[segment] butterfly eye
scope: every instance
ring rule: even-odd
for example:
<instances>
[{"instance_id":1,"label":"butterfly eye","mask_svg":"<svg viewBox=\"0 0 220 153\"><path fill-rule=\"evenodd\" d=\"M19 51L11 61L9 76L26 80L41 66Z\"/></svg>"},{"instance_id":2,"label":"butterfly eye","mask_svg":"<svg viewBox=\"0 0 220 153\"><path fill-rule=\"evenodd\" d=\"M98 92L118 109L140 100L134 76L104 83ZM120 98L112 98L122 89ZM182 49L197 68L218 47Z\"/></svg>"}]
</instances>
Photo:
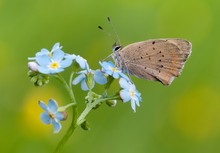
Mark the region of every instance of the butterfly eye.
<instances>
[{"instance_id":1,"label":"butterfly eye","mask_svg":"<svg viewBox=\"0 0 220 153\"><path fill-rule=\"evenodd\" d=\"M117 46L113 46L113 52L115 52L121 49L121 46L119 45L115 45Z\"/></svg>"}]
</instances>

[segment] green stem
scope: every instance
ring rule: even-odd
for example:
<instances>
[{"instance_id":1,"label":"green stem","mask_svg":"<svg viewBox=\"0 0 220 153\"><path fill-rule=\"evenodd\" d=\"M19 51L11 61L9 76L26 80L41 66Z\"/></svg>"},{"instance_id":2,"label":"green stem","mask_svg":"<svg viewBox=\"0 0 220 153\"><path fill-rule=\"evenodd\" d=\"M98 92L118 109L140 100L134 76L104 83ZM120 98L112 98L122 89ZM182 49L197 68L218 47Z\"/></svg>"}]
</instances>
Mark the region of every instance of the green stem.
<instances>
[{"instance_id":1,"label":"green stem","mask_svg":"<svg viewBox=\"0 0 220 153\"><path fill-rule=\"evenodd\" d=\"M69 104L68 104L64 106L59 107L58 110L59 112L63 112L68 108L77 104L71 103Z\"/></svg>"},{"instance_id":2,"label":"green stem","mask_svg":"<svg viewBox=\"0 0 220 153\"><path fill-rule=\"evenodd\" d=\"M117 95L118 96L113 96L105 98L99 98L94 101L95 102L89 103L88 103L85 109L78 118L77 121L77 125L81 125L85 120L86 117L91 110L97 105L104 101L111 100L119 99L121 98Z\"/></svg>"},{"instance_id":3,"label":"green stem","mask_svg":"<svg viewBox=\"0 0 220 153\"><path fill-rule=\"evenodd\" d=\"M73 72L72 71L70 76L69 83L69 88L72 89L72 83L73 77L75 73Z\"/></svg>"},{"instance_id":4,"label":"green stem","mask_svg":"<svg viewBox=\"0 0 220 153\"><path fill-rule=\"evenodd\" d=\"M54 152L55 153L57 153L61 151L64 145L68 140L73 133L75 129L77 126L76 121L77 123L77 118L78 114L77 109L77 105L74 94L72 90L72 88L71 83L69 86L63 77L59 74L57 75L56 76L56 77L64 86L66 90L69 94L73 107L72 108L72 119L71 124L67 131L63 137L60 141ZM72 82L72 78L73 74L72 72L70 79L70 83Z\"/></svg>"},{"instance_id":5,"label":"green stem","mask_svg":"<svg viewBox=\"0 0 220 153\"><path fill-rule=\"evenodd\" d=\"M107 81L108 79L107 83L104 88L106 89L104 91L103 94L104 97L107 96L108 89L109 89L114 80L115 79L111 76L108 76Z\"/></svg>"},{"instance_id":6,"label":"green stem","mask_svg":"<svg viewBox=\"0 0 220 153\"><path fill-rule=\"evenodd\" d=\"M64 86L70 97L72 103L73 102L75 105L76 103L75 97L73 93L72 88L70 88L70 87L65 80L59 73L56 77Z\"/></svg>"},{"instance_id":7,"label":"green stem","mask_svg":"<svg viewBox=\"0 0 220 153\"><path fill-rule=\"evenodd\" d=\"M66 133L60 141L54 152L55 153L59 153L62 149L64 145L68 140L75 130L77 126L76 122L77 120L77 116L76 118L77 114L77 107L73 107L73 116L72 120L71 125Z\"/></svg>"}]
</instances>

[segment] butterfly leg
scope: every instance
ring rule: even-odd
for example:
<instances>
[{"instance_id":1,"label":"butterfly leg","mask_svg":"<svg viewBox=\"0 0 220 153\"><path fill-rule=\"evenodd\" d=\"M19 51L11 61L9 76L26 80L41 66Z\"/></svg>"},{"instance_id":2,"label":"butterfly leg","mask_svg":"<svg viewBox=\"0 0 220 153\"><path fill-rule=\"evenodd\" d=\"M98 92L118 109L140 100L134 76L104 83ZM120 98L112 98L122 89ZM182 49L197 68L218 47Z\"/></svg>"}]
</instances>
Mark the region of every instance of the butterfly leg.
<instances>
[{"instance_id":1,"label":"butterfly leg","mask_svg":"<svg viewBox=\"0 0 220 153\"><path fill-rule=\"evenodd\" d=\"M102 62L105 61L110 60L111 57L112 59L113 54L108 55L106 58L105 57L102 61Z\"/></svg>"}]
</instances>

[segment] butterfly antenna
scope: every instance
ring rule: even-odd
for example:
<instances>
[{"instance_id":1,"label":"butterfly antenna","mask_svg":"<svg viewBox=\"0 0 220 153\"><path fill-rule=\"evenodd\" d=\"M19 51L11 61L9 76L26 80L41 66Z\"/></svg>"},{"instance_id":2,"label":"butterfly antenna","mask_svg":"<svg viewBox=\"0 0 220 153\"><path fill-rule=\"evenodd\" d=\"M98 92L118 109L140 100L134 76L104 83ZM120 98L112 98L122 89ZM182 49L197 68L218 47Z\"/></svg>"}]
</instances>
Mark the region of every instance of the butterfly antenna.
<instances>
[{"instance_id":1,"label":"butterfly antenna","mask_svg":"<svg viewBox=\"0 0 220 153\"><path fill-rule=\"evenodd\" d=\"M115 41L117 40L112 36L112 34L106 31L103 27L99 26L97 27L105 33L111 38Z\"/></svg>"},{"instance_id":2,"label":"butterfly antenna","mask_svg":"<svg viewBox=\"0 0 220 153\"><path fill-rule=\"evenodd\" d=\"M107 17L107 19L110 24L111 25L115 35L116 35L117 39L117 41L119 44L120 46L121 44L121 42L118 34L115 27L111 21L110 17Z\"/></svg>"}]
</instances>

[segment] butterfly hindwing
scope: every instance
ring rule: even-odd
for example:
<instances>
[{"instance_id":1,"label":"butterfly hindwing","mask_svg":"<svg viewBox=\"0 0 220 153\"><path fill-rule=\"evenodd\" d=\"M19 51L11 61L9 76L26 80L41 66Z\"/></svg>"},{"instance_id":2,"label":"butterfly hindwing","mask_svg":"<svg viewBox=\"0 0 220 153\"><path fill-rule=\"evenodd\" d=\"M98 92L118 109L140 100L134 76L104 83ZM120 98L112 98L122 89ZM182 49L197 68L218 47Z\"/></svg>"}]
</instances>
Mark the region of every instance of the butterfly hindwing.
<instances>
[{"instance_id":1,"label":"butterfly hindwing","mask_svg":"<svg viewBox=\"0 0 220 153\"><path fill-rule=\"evenodd\" d=\"M158 80L165 85L169 85L173 81L174 77L178 77L180 75L184 65L191 52L191 45L188 41L180 39L158 39L156 40L150 40L134 43L127 46L122 49L119 53L123 60L123 64L129 72L129 73L138 77L143 78L149 80Z\"/></svg>"}]
</instances>

